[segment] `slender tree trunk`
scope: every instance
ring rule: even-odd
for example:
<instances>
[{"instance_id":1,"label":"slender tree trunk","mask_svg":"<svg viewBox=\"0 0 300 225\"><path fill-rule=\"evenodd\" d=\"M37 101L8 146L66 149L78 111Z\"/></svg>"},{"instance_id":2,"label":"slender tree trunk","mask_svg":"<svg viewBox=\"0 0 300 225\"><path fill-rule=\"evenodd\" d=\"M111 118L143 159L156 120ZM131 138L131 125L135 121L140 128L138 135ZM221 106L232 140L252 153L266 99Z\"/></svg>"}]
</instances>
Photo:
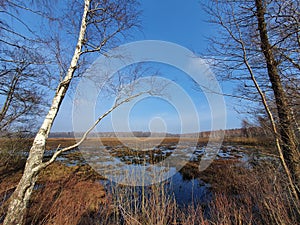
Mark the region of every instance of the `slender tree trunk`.
<instances>
[{"instance_id":1,"label":"slender tree trunk","mask_svg":"<svg viewBox=\"0 0 300 225\"><path fill-rule=\"evenodd\" d=\"M49 133L64 97L76 69L77 65L81 52L87 25L87 16L90 3L90 0L84 0L84 11L82 17L81 25L78 39L75 51L68 70L66 75L64 79L59 85L57 89L56 93L53 99L52 104L48 113L34 140L33 144L30 150L29 156L26 163L24 172L22 177L16 189L10 199L10 203L6 217L4 221L4 225L20 225L24 223L24 221L29 200L38 176L40 169L39 165L41 165L44 153L46 141Z\"/></svg>"},{"instance_id":2,"label":"slender tree trunk","mask_svg":"<svg viewBox=\"0 0 300 225\"><path fill-rule=\"evenodd\" d=\"M277 108L278 112L279 122L279 128L281 139L284 158L291 173L293 178L294 183L298 192L298 196L300 196L299 188L300 186L300 156L297 144L295 133L293 127L293 121L291 111L289 107L287 99L284 88L283 88L280 76L278 72L277 65L268 36L267 27L265 20L266 9L264 5L263 0L255 0L256 8L257 12L258 30L260 35L261 43L261 48L263 52L267 66L268 74L272 87L274 94Z\"/></svg>"},{"instance_id":3,"label":"slender tree trunk","mask_svg":"<svg viewBox=\"0 0 300 225\"><path fill-rule=\"evenodd\" d=\"M12 81L10 85L9 90L7 94L6 99L0 113L0 123L1 123L3 119L4 119L9 108L12 101L15 89L20 77L20 74L16 74L12 80ZM1 131L1 126L0 129Z\"/></svg>"}]
</instances>

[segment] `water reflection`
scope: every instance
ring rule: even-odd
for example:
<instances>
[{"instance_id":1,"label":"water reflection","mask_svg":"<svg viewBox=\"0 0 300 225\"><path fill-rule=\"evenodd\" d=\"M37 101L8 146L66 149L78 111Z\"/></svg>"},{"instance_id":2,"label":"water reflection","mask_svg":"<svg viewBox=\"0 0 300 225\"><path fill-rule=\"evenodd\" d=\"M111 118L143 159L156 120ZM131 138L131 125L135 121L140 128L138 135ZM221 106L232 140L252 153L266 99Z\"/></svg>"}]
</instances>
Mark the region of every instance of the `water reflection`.
<instances>
[{"instance_id":1,"label":"water reflection","mask_svg":"<svg viewBox=\"0 0 300 225\"><path fill-rule=\"evenodd\" d=\"M178 173L175 167L167 167L161 166L160 162L171 155L178 157L182 156L178 153L186 153L185 156L188 156L190 162L197 162L210 157L204 146L199 145L191 149L187 146L181 146L181 152L176 151L176 146L172 145L169 146L165 145L156 146L151 149L140 151L136 149L132 149L119 145L115 146L86 146L84 147L90 149L83 159L81 152L77 149L59 156L58 160L62 162L68 166L81 165L87 164L86 156L94 164L94 168L98 171L103 170L101 175L105 175L105 173L113 171L119 177L126 179L131 179L134 172L133 168L143 168L143 173L151 172L155 174L168 174L168 179L162 176L162 180L167 193L174 196L179 205L193 203L205 203L211 198L210 185L197 178L200 172L197 167L185 166ZM244 165L249 162L252 157L252 152L242 146L224 145L218 152L215 160L233 160ZM119 184L106 180L99 181L104 184L109 192L112 187L117 188ZM53 151L47 151L45 157L48 158L53 154ZM143 174L136 174L135 177L143 177ZM140 187L126 187L129 188L142 188Z\"/></svg>"}]
</instances>

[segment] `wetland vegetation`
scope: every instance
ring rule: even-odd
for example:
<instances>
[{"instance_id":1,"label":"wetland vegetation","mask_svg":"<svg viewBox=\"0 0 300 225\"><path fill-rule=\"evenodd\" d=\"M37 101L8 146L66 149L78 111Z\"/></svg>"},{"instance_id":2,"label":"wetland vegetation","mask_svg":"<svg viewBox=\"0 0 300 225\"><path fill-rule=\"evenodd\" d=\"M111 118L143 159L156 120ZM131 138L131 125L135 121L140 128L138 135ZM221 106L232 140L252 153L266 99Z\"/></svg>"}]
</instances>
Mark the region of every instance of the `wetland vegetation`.
<instances>
[{"instance_id":1,"label":"wetland vegetation","mask_svg":"<svg viewBox=\"0 0 300 225\"><path fill-rule=\"evenodd\" d=\"M202 138L198 142L188 163L172 177L162 182L143 187L122 185L109 180L96 171L87 163L80 150L76 149L69 153L61 155L56 162L45 169L40 175L34 189L33 196L30 202L26 224L187 224L296 224L298 220L295 210L300 209L296 202L289 202L289 196L284 183L286 179L280 168L280 164L272 145L264 142L264 146L257 144L262 140L251 138L226 138L214 161L206 170L200 172L198 167L202 157L205 153L205 145L208 139ZM92 147L100 144L108 150L112 156L129 165L144 165L157 163L173 153L178 142L178 138L165 138L160 145L144 151L123 146L116 138L102 138L101 142L95 138L88 139L85 145ZM22 166L12 165L2 165L0 190L1 202L1 222L8 204L8 200L22 175ZM63 147L74 143L74 139L49 139L44 161L56 150L57 146ZM145 138L141 138L141 142L145 142ZM188 144L188 139L184 143ZM292 209L290 205L295 205Z\"/></svg>"}]
</instances>

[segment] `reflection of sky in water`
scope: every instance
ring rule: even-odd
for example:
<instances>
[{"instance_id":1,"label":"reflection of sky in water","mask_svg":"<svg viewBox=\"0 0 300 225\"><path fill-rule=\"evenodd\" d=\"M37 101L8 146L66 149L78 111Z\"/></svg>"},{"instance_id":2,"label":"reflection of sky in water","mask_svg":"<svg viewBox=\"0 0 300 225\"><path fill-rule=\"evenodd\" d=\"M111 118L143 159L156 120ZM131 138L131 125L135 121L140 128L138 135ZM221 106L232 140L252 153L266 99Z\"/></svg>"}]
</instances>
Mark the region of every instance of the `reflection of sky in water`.
<instances>
[{"instance_id":1,"label":"reflection of sky in water","mask_svg":"<svg viewBox=\"0 0 300 225\"><path fill-rule=\"evenodd\" d=\"M217 159L236 159L245 162L248 157L245 153L243 153L239 147L229 146L218 151L218 148L213 147L207 148L202 146L194 147L187 147L186 145L168 146L158 146L145 150L130 149L120 145L112 148L108 148L104 146L96 148L85 148L82 152L85 159L96 171L108 179L125 185L140 186L146 186L154 183L158 183L174 176L179 169L188 161L202 161L208 160L208 163L216 158ZM164 163L171 158L170 163ZM179 163L183 163L181 167ZM172 162L176 159L175 163Z\"/></svg>"},{"instance_id":2,"label":"reflection of sky in water","mask_svg":"<svg viewBox=\"0 0 300 225\"><path fill-rule=\"evenodd\" d=\"M183 206L192 203L203 203L203 204L207 203L212 196L209 189L209 185L198 179L184 180L181 174L178 172L173 176L162 184L158 185L164 186L164 192L170 196L175 196L176 202L179 206ZM115 193L138 193L140 198L142 193L142 187L138 186L139 187L125 186L119 186L118 183L107 180L103 180L99 182L104 185L104 186L108 192ZM144 190L148 190L147 188Z\"/></svg>"},{"instance_id":3,"label":"reflection of sky in water","mask_svg":"<svg viewBox=\"0 0 300 225\"><path fill-rule=\"evenodd\" d=\"M182 175L178 172L171 179L170 177L169 190L170 194L174 193L176 200L179 205L194 203L204 203L208 201L211 196L211 192L209 190L209 185L205 183L199 179L183 180L183 179Z\"/></svg>"},{"instance_id":4,"label":"reflection of sky in water","mask_svg":"<svg viewBox=\"0 0 300 225\"><path fill-rule=\"evenodd\" d=\"M58 161L62 162L69 166L87 164L87 161L93 162L93 168L102 175L106 173L117 175L113 180L114 182L107 180L99 181L105 185L107 190L111 190L113 184L114 188L118 188L117 182L119 178L123 182L135 182L138 176L140 180L137 182L149 182L152 180L143 180L146 173L149 179L155 179L160 178L165 186L166 192L174 196L179 205L187 204L192 202L197 203L204 203L208 201L211 196L209 185L198 179L184 179L182 174L176 171L176 167L165 168L167 167L161 167L157 164L151 166L147 163L143 165L131 164L131 165L124 163L124 158L129 161L137 157L148 159L151 155L147 154L142 156L132 155L134 156L114 157L111 154L115 148L103 146L99 148L89 147L87 151L84 152L85 160L80 156L71 158L69 153L81 153L76 150L64 154L58 158ZM249 161L254 157L258 160L274 160L274 158L257 153L251 149L247 149L241 146L223 146L217 155L215 160L237 159L237 164L243 166L250 166ZM210 157L210 152L207 153L205 148L198 146L191 155L190 161L198 161L202 159ZM171 154L175 154L174 146L161 146L155 150L160 150L160 153L156 153L158 156ZM49 157L53 154L54 150L52 151L46 151L46 158ZM125 188L142 188L140 187L132 187L128 186ZM117 148L121 148L123 146L116 146ZM154 174L157 177L150 177ZM108 151L98 151L105 149ZM181 152L185 152L184 148Z\"/></svg>"}]
</instances>

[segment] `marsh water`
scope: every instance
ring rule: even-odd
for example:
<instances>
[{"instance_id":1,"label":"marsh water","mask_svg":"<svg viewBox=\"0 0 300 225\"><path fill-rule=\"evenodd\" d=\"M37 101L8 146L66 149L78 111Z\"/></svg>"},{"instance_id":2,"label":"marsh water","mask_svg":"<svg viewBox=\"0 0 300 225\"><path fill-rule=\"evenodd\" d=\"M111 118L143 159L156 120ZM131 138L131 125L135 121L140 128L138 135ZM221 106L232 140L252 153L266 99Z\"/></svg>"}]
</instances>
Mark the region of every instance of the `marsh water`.
<instances>
[{"instance_id":1,"label":"marsh water","mask_svg":"<svg viewBox=\"0 0 300 225\"><path fill-rule=\"evenodd\" d=\"M139 167L144 168L154 168L165 169L160 163L165 159L171 156L178 154L176 146L172 145L167 145L157 146L152 149L141 151L129 148L122 145L114 146L85 146L84 151L77 149L62 155L57 160L68 166L74 166L90 164L95 170L105 177L105 171L113 170L118 172L119 177L125 177L126 175L121 173L122 170L128 170L128 168L135 168ZM167 194L174 197L178 205L187 205L193 203L202 203L209 202L212 195L210 188L210 184L205 182L194 174L193 170L198 169L191 167L184 167L178 171L177 168L170 166L167 171L168 173L172 172L171 176L164 177L161 182ZM269 157L259 153L252 147L241 145L223 145L215 152L213 160L226 163L227 162L243 167L250 168L253 161L264 160ZM187 163L197 163L209 155L205 147L200 145L191 148L189 147L181 148L181 152L189 152L186 155L188 159ZM108 179L99 180L104 186L108 192L112 192L119 188L124 188L133 189L139 193L144 189L139 185L120 185L120 183L108 176L106 176ZM45 156L46 158L53 154L53 151L47 151Z\"/></svg>"}]
</instances>

